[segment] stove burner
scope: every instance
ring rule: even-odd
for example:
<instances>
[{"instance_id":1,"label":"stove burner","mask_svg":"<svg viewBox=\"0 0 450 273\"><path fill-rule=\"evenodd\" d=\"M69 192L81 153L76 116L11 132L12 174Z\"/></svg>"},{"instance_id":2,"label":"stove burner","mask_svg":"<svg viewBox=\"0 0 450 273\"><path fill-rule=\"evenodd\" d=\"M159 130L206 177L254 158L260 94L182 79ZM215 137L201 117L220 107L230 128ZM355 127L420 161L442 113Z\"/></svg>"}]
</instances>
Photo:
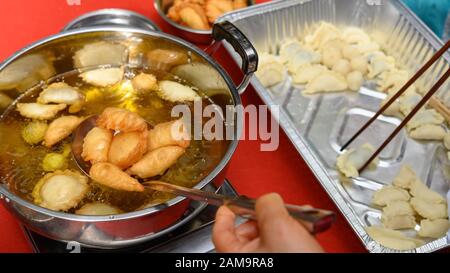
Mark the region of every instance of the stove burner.
<instances>
[{"instance_id":1,"label":"stove burner","mask_svg":"<svg viewBox=\"0 0 450 273\"><path fill-rule=\"evenodd\" d=\"M41 253L59 253L80 252L84 253L109 252L161 252L163 253L178 252L203 253L215 251L211 239L212 224L214 220L217 207L208 205L196 216L191 220L185 224L168 233L144 243L129 247L116 249L99 249L80 246L80 248L72 244L53 240L38 234L24 227L24 231L34 251ZM228 180L225 180L221 187L217 191L218 193L229 196L237 196L237 193ZM200 205L198 201L193 201L189 209L193 210Z\"/></svg>"}]
</instances>

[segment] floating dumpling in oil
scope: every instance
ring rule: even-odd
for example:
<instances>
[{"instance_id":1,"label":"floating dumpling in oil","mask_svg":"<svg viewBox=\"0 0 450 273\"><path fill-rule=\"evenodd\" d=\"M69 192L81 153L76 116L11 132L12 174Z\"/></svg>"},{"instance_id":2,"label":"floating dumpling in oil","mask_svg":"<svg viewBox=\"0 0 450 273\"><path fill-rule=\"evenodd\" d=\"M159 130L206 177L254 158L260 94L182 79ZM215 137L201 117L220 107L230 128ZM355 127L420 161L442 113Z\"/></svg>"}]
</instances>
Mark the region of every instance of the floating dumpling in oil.
<instances>
[{"instance_id":1,"label":"floating dumpling in oil","mask_svg":"<svg viewBox=\"0 0 450 273\"><path fill-rule=\"evenodd\" d=\"M129 167L135 163L140 160L147 151L148 143L148 132L146 129L145 131L123 132L118 133L114 136L110 145L108 156L108 162L109 162L117 166L123 170Z\"/></svg>"},{"instance_id":2,"label":"floating dumpling in oil","mask_svg":"<svg viewBox=\"0 0 450 273\"><path fill-rule=\"evenodd\" d=\"M371 156L375 150L372 145L367 143L355 149L351 149L342 154L337 158L337 162L336 164L339 171L347 177L358 177L359 173L358 171L363 165ZM378 160L377 158L370 163L369 167L374 168L378 165Z\"/></svg>"},{"instance_id":3,"label":"floating dumpling in oil","mask_svg":"<svg viewBox=\"0 0 450 273\"><path fill-rule=\"evenodd\" d=\"M122 64L126 61L127 55L127 50L124 45L101 41L94 43L85 45L84 47L76 52L74 56L74 63L75 67L80 68L92 66L107 65L113 64L118 65Z\"/></svg>"},{"instance_id":4,"label":"floating dumpling in oil","mask_svg":"<svg viewBox=\"0 0 450 273\"><path fill-rule=\"evenodd\" d=\"M32 119L42 120L46 120L53 119L60 111L64 110L67 106L66 104L55 104L49 105L37 103L17 103L17 111L24 117Z\"/></svg>"},{"instance_id":5,"label":"floating dumpling in oil","mask_svg":"<svg viewBox=\"0 0 450 273\"><path fill-rule=\"evenodd\" d=\"M107 107L102 113L99 117L96 122L98 127L110 130L115 130L123 132L141 131L145 131L147 128L147 124L145 120L137 114L128 110L115 107Z\"/></svg>"},{"instance_id":6,"label":"floating dumpling in oil","mask_svg":"<svg viewBox=\"0 0 450 273\"><path fill-rule=\"evenodd\" d=\"M201 98L193 89L188 86L184 85L174 81L160 81L159 84L159 93L162 98L171 102L176 102L195 101L201 99Z\"/></svg>"},{"instance_id":7,"label":"floating dumpling in oil","mask_svg":"<svg viewBox=\"0 0 450 273\"><path fill-rule=\"evenodd\" d=\"M94 203L89 203L84 205L74 213L81 215L101 216L106 215L110 215L119 214L123 212L118 208L109 204L97 202L92 202Z\"/></svg>"},{"instance_id":8,"label":"floating dumpling in oil","mask_svg":"<svg viewBox=\"0 0 450 273\"><path fill-rule=\"evenodd\" d=\"M63 116L56 119L50 123L44 137L44 146L51 147L57 143L63 140L67 137L72 134L72 133L79 125L84 119L80 117L74 116Z\"/></svg>"},{"instance_id":9,"label":"floating dumpling in oil","mask_svg":"<svg viewBox=\"0 0 450 273\"><path fill-rule=\"evenodd\" d=\"M122 81L124 74L124 69L122 68L101 68L94 70L90 70L80 74L80 77L87 83L94 85L94 86L105 87L114 85Z\"/></svg>"},{"instance_id":10,"label":"floating dumpling in oil","mask_svg":"<svg viewBox=\"0 0 450 273\"><path fill-rule=\"evenodd\" d=\"M140 192L144 191L144 186L135 179L130 176L115 165L110 163L105 162L101 162L95 164L91 166L89 174L94 181L105 186L115 189L119 190L128 191L133 191Z\"/></svg>"},{"instance_id":11,"label":"floating dumpling in oil","mask_svg":"<svg viewBox=\"0 0 450 273\"><path fill-rule=\"evenodd\" d=\"M140 74L133 78L132 83L133 88L137 91L140 92L149 91L153 91L158 90L157 78L152 74L144 73L140 73Z\"/></svg>"},{"instance_id":12,"label":"floating dumpling in oil","mask_svg":"<svg viewBox=\"0 0 450 273\"><path fill-rule=\"evenodd\" d=\"M181 119L177 120L158 124L154 128L149 131L148 138L148 151L152 151L158 148L168 146L179 146L182 148L187 148L190 144L190 137L187 127Z\"/></svg>"},{"instance_id":13,"label":"floating dumpling in oil","mask_svg":"<svg viewBox=\"0 0 450 273\"><path fill-rule=\"evenodd\" d=\"M76 88L72 87L67 84L63 82L58 82L51 84L40 93L38 99L37 97L37 102L43 104L47 104L51 103L71 105L84 102L84 97Z\"/></svg>"},{"instance_id":14,"label":"floating dumpling in oil","mask_svg":"<svg viewBox=\"0 0 450 273\"><path fill-rule=\"evenodd\" d=\"M113 131L97 127L93 127L88 133L84 139L83 143L82 152L81 156L84 160L93 164L101 162L105 162L108 161L108 155L113 135Z\"/></svg>"}]
</instances>

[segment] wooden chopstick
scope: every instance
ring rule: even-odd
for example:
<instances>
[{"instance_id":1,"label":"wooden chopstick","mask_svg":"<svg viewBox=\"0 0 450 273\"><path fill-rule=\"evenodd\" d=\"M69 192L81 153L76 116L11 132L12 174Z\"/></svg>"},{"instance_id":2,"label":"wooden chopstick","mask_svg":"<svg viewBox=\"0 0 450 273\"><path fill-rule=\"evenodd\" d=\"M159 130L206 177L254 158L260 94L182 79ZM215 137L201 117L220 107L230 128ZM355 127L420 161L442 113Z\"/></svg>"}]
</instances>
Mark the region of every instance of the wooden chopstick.
<instances>
[{"instance_id":1,"label":"wooden chopstick","mask_svg":"<svg viewBox=\"0 0 450 273\"><path fill-rule=\"evenodd\" d=\"M359 170L360 172L366 168L370 163L371 161L375 159L378 155L390 142L400 131L413 117L427 102L435 93L447 80L450 76L450 67L444 74L436 83L426 94L421 100L414 108L405 118L401 123L391 134L375 152L365 163Z\"/></svg>"},{"instance_id":2,"label":"wooden chopstick","mask_svg":"<svg viewBox=\"0 0 450 273\"><path fill-rule=\"evenodd\" d=\"M340 149L341 152L347 148L358 136L378 118L383 112L403 94L411 85L431 67L450 47L450 39L440 50L436 52L426 64L420 68L412 78L392 97L391 97L389 101L381 107L376 114L357 131Z\"/></svg>"},{"instance_id":3,"label":"wooden chopstick","mask_svg":"<svg viewBox=\"0 0 450 273\"><path fill-rule=\"evenodd\" d=\"M450 122L450 110L445 104L435 97L432 97L429 102L428 104L438 112L446 119L449 124Z\"/></svg>"}]
</instances>

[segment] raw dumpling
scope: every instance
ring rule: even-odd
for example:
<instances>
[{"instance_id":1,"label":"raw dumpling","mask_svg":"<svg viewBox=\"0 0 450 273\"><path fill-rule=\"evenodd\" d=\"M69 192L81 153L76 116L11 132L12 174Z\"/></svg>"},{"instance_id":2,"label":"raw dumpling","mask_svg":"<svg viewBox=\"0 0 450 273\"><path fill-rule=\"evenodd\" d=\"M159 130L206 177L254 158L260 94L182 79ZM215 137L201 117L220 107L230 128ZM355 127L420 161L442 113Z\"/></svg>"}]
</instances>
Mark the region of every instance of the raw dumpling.
<instances>
[{"instance_id":1,"label":"raw dumpling","mask_svg":"<svg viewBox=\"0 0 450 273\"><path fill-rule=\"evenodd\" d=\"M113 137L109 150L108 157L108 162L112 163L122 169L126 169L127 168L135 163L140 160L147 151L148 133L147 131L140 132L139 130L134 132L123 132L119 133Z\"/></svg>"},{"instance_id":2,"label":"raw dumpling","mask_svg":"<svg viewBox=\"0 0 450 273\"><path fill-rule=\"evenodd\" d=\"M65 83L61 82L57 82L50 85L42 91L37 99L37 102L43 104L54 103L71 105L84 102L84 97L76 88L72 87Z\"/></svg>"},{"instance_id":3,"label":"raw dumpling","mask_svg":"<svg viewBox=\"0 0 450 273\"><path fill-rule=\"evenodd\" d=\"M159 82L159 89L160 87L159 93L162 98L169 101L174 102L196 101L202 99L193 89L189 87L173 81L168 81L166 80Z\"/></svg>"},{"instance_id":4,"label":"raw dumpling","mask_svg":"<svg viewBox=\"0 0 450 273\"><path fill-rule=\"evenodd\" d=\"M393 201L388 203L386 207L383 208L381 220L385 228L396 229L410 229L416 226L415 216L414 215L415 213L409 202L405 201Z\"/></svg>"},{"instance_id":5,"label":"raw dumpling","mask_svg":"<svg viewBox=\"0 0 450 273\"><path fill-rule=\"evenodd\" d=\"M147 178L159 175L163 173L174 164L175 164L179 157L180 157L184 154L185 150L178 146L168 146L166 147L162 147L147 153L142 159L129 168L127 172L132 175L136 175L142 178Z\"/></svg>"},{"instance_id":6,"label":"raw dumpling","mask_svg":"<svg viewBox=\"0 0 450 273\"><path fill-rule=\"evenodd\" d=\"M421 183L415 172L413 170L409 165L403 165L400 170L396 177L394 178L393 183L394 186L405 189L410 189L413 184L417 182Z\"/></svg>"},{"instance_id":7,"label":"raw dumpling","mask_svg":"<svg viewBox=\"0 0 450 273\"><path fill-rule=\"evenodd\" d=\"M409 75L408 71L402 70L391 70L393 71L388 71L384 72L380 75L380 79L378 81L378 88L383 91L387 92L391 90L394 92L398 92L406 83L409 79Z\"/></svg>"},{"instance_id":8,"label":"raw dumpling","mask_svg":"<svg viewBox=\"0 0 450 273\"><path fill-rule=\"evenodd\" d=\"M394 69L395 67L395 60L393 57L389 56L385 56L384 54L375 56L371 58L369 58L369 64L368 71L369 69L368 78L372 79L376 77L382 73L386 71L390 71Z\"/></svg>"},{"instance_id":9,"label":"raw dumpling","mask_svg":"<svg viewBox=\"0 0 450 273\"><path fill-rule=\"evenodd\" d=\"M334 92L346 90L348 87L346 79L341 75L335 72L329 71L325 71L327 72L322 73L307 84L303 93L306 94L312 94L322 92Z\"/></svg>"},{"instance_id":10,"label":"raw dumpling","mask_svg":"<svg viewBox=\"0 0 450 273\"><path fill-rule=\"evenodd\" d=\"M114 130L123 132L142 131L147 130L147 124L145 120L137 114L128 110L114 107L107 107L102 113L99 117L96 122L98 127L110 130Z\"/></svg>"},{"instance_id":11,"label":"raw dumpling","mask_svg":"<svg viewBox=\"0 0 450 273\"><path fill-rule=\"evenodd\" d=\"M94 203L89 203L82 206L80 209L76 210L75 214L82 215L100 216L107 215L111 215L118 214L122 213L122 211L116 207L112 206L113 205L97 202L92 202Z\"/></svg>"},{"instance_id":12,"label":"raw dumpling","mask_svg":"<svg viewBox=\"0 0 450 273\"><path fill-rule=\"evenodd\" d=\"M380 50L380 46L378 43L374 42L362 42L364 43L360 43L356 44L357 50L362 54L368 54L379 51Z\"/></svg>"},{"instance_id":13,"label":"raw dumpling","mask_svg":"<svg viewBox=\"0 0 450 273\"><path fill-rule=\"evenodd\" d=\"M354 71L352 72L351 72L346 75L346 79L348 84L349 89L353 91L357 91L360 89L364 82L364 78L363 74L359 71Z\"/></svg>"},{"instance_id":14,"label":"raw dumpling","mask_svg":"<svg viewBox=\"0 0 450 273\"><path fill-rule=\"evenodd\" d=\"M66 211L76 206L84 197L88 191L89 187L88 184L88 178L76 172L67 170L63 171L57 171L47 174L42 178L39 181L33 189L32 195L36 204L45 208L58 211Z\"/></svg>"},{"instance_id":15,"label":"raw dumpling","mask_svg":"<svg viewBox=\"0 0 450 273\"><path fill-rule=\"evenodd\" d=\"M349 61L345 59L340 59L333 65L332 70L333 71L341 74L345 76L350 73L352 69Z\"/></svg>"},{"instance_id":16,"label":"raw dumpling","mask_svg":"<svg viewBox=\"0 0 450 273\"><path fill-rule=\"evenodd\" d=\"M426 124L418 127L410 132L409 135L411 138L421 140L442 140L444 137L446 133L445 129L441 126L439 125L430 124Z\"/></svg>"},{"instance_id":17,"label":"raw dumpling","mask_svg":"<svg viewBox=\"0 0 450 273\"><path fill-rule=\"evenodd\" d=\"M366 75L368 71L368 66L369 66L367 57L361 56L358 55L358 56L353 57L350 61L351 69L357 71L361 72L364 75Z\"/></svg>"},{"instance_id":18,"label":"raw dumpling","mask_svg":"<svg viewBox=\"0 0 450 273\"><path fill-rule=\"evenodd\" d=\"M421 246L425 243L419 239L409 238L402 234L401 232L389 229L378 227L372 226L370 227L366 227L365 229L370 237L381 245L391 249L400 250L410 250Z\"/></svg>"},{"instance_id":19,"label":"raw dumpling","mask_svg":"<svg viewBox=\"0 0 450 273\"><path fill-rule=\"evenodd\" d=\"M287 63L287 65L289 72L294 73L301 67L308 64L318 64L321 60L321 56L319 53L311 51L304 49L302 49L298 51L293 55L291 56Z\"/></svg>"},{"instance_id":20,"label":"raw dumpling","mask_svg":"<svg viewBox=\"0 0 450 273\"><path fill-rule=\"evenodd\" d=\"M72 134L72 133L79 125L84 119L76 116L63 116L56 119L50 123L46 131L43 144L47 147L51 147L57 143L63 140L67 137Z\"/></svg>"},{"instance_id":21,"label":"raw dumpling","mask_svg":"<svg viewBox=\"0 0 450 273\"><path fill-rule=\"evenodd\" d=\"M430 189L418 179L416 179L411 183L410 190L411 195L415 197L423 200L430 203L439 204L444 204L446 203L446 199L444 197Z\"/></svg>"},{"instance_id":22,"label":"raw dumpling","mask_svg":"<svg viewBox=\"0 0 450 273\"><path fill-rule=\"evenodd\" d=\"M287 64L294 55L299 51L303 50L303 47L301 43L297 40L293 39L289 39L282 43L279 51L280 61ZM262 59L263 63L266 56L265 57L263 53Z\"/></svg>"},{"instance_id":23,"label":"raw dumpling","mask_svg":"<svg viewBox=\"0 0 450 273\"><path fill-rule=\"evenodd\" d=\"M338 28L337 28L333 25L322 21L314 33L305 37L305 42L313 47L317 49L320 48L329 41L332 40L339 39L341 35L341 34Z\"/></svg>"},{"instance_id":24,"label":"raw dumpling","mask_svg":"<svg viewBox=\"0 0 450 273\"><path fill-rule=\"evenodd\" d=\"M292 75L293 82L299 84L305 84L311 81L322 73L323 73L329 70L324 66L319 64L310 64L302 66Z\"/></svg>"},{"instance_id":25,"label":"raw dumpling","mask_svg":"<svg viewBox=\"0 0 450 273\"><path fill-rule=\"evenodd\" d=\"M74 61L75 67L80 68L91 66L107 65L116 64L122 64L126 61L127 57L127 52L125 46L120 44L114 44L101 41L103 42L99 42L86 45L81 49L76 52L74 56Z\"/></svg>"},{"instance_id":26,"label":"raw dumpling","mask_svg":"<svg viewBox=\"0 0 450 273\"><path fill-rule=\"evenodd\" d=\"M92 164L102 162L106 162L108 159L108 154L112 139L113 135L112 131L97 127L93 127L88 133L84 139L83 146L82 154L81 155L84 160L88 161Z\"/></svg>"},{"instance_id":27,"label":"raw dumpling","mask_svg":"<svg viewBox=\"0 0 450 273\"><path fill-rule=\"evenodd\" d=\"M22 116L32 119L44 120L48 120L54 118L58 113L60 111L66 108L67 106L66 104L48 105L41 104L37 103L17 103L17 109Z\"/></svg>"},{"instance_id":28,"label":"raw dumpling","mask_svg":"<svg viewBox=\"0 0 450 273\"><path fill-rule=\"evenodd\" d=\"M354 58L362 56L361 55L361 54L358 50L357 46L352 44L347 44L343 46L341 50L342 50L342 56L348 60L350 61ZM367 59L366 61L366 66L367 64Z\"/></svg>"},{"instance_id":29,"label":"raw dumpling","mask_svg":"<svg viewBox=\"0 0 450 273\"><path fill-rule=\"evenodd\" d=\"M431 220L425 219L420 221L420 229L417 234L421 237L435 238L436 239L444 237L448 231L450 227L450 223L449 223L448 219L441 219Z\"/></svg>"},{"instance_id":30,"label":"raw dumpling","mask_svg":"<svg viewBox=\"0 0 450 273\"><path fill-rule=\"evenodd\" d=\"M142 73L140 73L140 74L134 77L132 81L132 85L134 90L136 90L140 92L147 91L151 91L158 90L157 78L152 74Z\"/></svg>"},{"instance_id":31,"label":"raw dumpling","mask_svg":"<svg viewBox=\"0 0 450 273\"><path fill-rule=\"evenodd\" d=\"M110 163L104 162L93 164L90 170L90 175L93 180L98 183L111 188L119 190L140 192L144 191L144 186L135 179L130 176L124 172L118 167Z\"/></svg>"},{"instance_id":32,"label":"raw dumpling","mask_svg":"<svg viewBox=\"0 0 450 273\"><path fill-rule=\"evenodd\" d=\"M124 72L123 68L101 68L99 69L91 70L80 74L80 77L87 83L97 86L101 87L105 87L117 84L118 83L123 79Z\"/></svg>"},{"instance_id":33,"label":"raw dumpling","mask_svg":"<svg viewBox=\"0 0 450 273\"><path fill-rule=\"evenodd\" d=\"M342 39L349 44L358 44L367 43L371 41L370 37L361 29L356 27L346 27L342 32Z\"/></svg>"},{"instance_id":34,"label":"raw dumpling","mask_svg":"<svg viewBox=\"0 0 450 273\"><path fill-rule=\"evenodd\" d=\"M343 58L341 51L342 50L336 47L326 47L328 48L324 48L322 52L322 63L326 66L331 69L335 65Z\"/></svg>"},{"instance_id":35,"label":"raw dumpling","mask_svg":"<svg viewBox=\"0 0 450 273\"><path fill-rule=\"evenodd\" d=\"M286 75L286 71L285 67L277 57L266 53L261 54L260 63L256 75L261 83L264 87L270 87L284 81Z\"/></svg>"},{"instance_id":36,"label":"raw dumpling","mask_svg":"<svg viewBox=\"0 0 450 273\"><path fill-rule=\"evenodd\" d=\"M339 171L347 177L359 177L359 170L363 165L371 156L375 150L370 144L366 143L356 149L351 149L340 155L337 159L337 167ZM378 164L378 160L377 158L370 163L369 167L376 167Z\"/></svg>"},{"instance_id":37,"label":"raw dumpling","mask_svg":"<svg viewBox=\"0 0 450 273\"><path fill-rule=\"evenodd\" d=\"M430 124L439 125L444 123L445 119L444 117L435 110L433 109L428 109L424 110L421 110L415 114L413 118L406 124L407 129L410 131L421 126L425 124Z\"/></svg>"},{"instance_id":38,"label":"raw dumpling","mask_svg":"<svg viewBox=\"0 0 450 273\"><path fill-rule=\"evenodd\" d=\"M400 97L399 101L400 105L400 111L406 116L408 115L421 100L422 98L422 96L418 94L410 94Z\"/></svg>"},{"instance_id":39,"label":"raw dumpling","mask_svg":"<svg viewBox=\"0 0 450 273\"><path fill-rule=\"evenodd\" d=\"M148 151L152 151L158 148L168 146L179 146L183 148L187 148L190 144L190 135L187 127L184 122L180 119L177 120L158 124L149 132L148 137Z\"/></svg>"},{"instance_id":40,"label":"raw dumpling","mask_svg":"<svg viewBox=\"0 0 450 273\"><path fill-rule=\"evenodd\" d=\"M385 206L389 204L390 203L397 201L409 201L410 197L409 193L405 190L396 187L388 186L384 186L384 187L374 193L373 198L372 200L373 204L380 206Z\"/></svg>"},{"instance_id":41,"label":"raw dumpling","mask_svg":"<svg viewBox=\"0 0 450 273\"><path fill-rule=\"evenodd\" d=\"M403 119L404 116L400 110L400 103L398 99L392 103L383 113L384 115L396 117L402 119ZM388 95L381 103L380 107L384 106L392 97L393 96Z\"/></svg>"},{"instance_id":42,"label":"raw dumpling","mask_svg":"<svg viewBox=\"0 0 450 273\"><path fill-rule=\"evenodd\" d=\"M446 204L438 203L432 203L428 201L415 197L414 196L411 200L411 204L414 209L418 214L424 218L432 220L443 218L447 218L448 216L447 209L447 205Z\"/></svg>"},{"instance_id":43,"label":"raw dumpling","mask_svg":"<svg viewBox=\"0 0 450 273\"><path fill-rule=\"evenodd\" d=\"M446 134L443 139L443 143L446 149L450 150L450 133L446 133Z\"/></svg>"}]
</instances>

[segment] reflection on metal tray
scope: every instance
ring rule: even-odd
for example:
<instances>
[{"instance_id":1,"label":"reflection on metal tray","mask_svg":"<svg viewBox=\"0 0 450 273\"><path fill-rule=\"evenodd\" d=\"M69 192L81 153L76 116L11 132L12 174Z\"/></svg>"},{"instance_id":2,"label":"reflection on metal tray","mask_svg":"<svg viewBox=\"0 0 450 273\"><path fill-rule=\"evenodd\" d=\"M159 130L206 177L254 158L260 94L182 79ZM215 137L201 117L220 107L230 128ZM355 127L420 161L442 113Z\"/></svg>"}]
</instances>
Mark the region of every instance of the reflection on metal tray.
<instances>
[{"instance_id":1,"label":"reflection on metal tray","mask_svg":"<svg viewBox=\"0 0 450 273\"><path fill-rule=\"evenodd\" d=\"M366 171L359 178L341 182L335 167L336 158L339 154L339 149L350 136L377 111L385 94L375 91L374 84L369 82L362 87L359 92L349 92L321 95L305 96L301 95L301 86L293 86L289 77L285 82L266 90L255 77L251 83L267 105L281 105L281 110L277 120L314 173L324 188L339 208L370 252L392 252L393 250L381 246L370 238L365 231L364 226L380 224L380 211L371 205L371 199L374 191L391 182L403 164L411 165L420 177L429 187L445 196L450 187L444 170L449 168L449 163L441 143L415 141L407 137L405 132L400 133L380 155L380 163L376 171ZM416 71L443 43L399 1L321 0L310 1L299 0L297 1L279 1L258 6L226 15L219 20L230 20L249 38L259 52L278 53L280 44L284 39L293 37L300 38L315 24L322 20L343 26L347 25L360 27L372 35L388 54L394 56L399 64L411 71ZM352 145L359 145L363 142L370 142L375 146L380 144L401 121L395 118L382 116ZM433 84L436 78L448 68L448 55L445 55L422 79L420 88L426 90ZM431 252L450 245L446 238L441 238L411 251L422 252ZM445 93L449 88L448 83L437 93L445 103L449 105L450 92ZM239 63L239 59L230 46L225 46L232 56Z\"/></svg>"},{"instance_id":2,"label":"reflection on metal tray","mask_svg":"<svg viewBox=\"0 0 450 273\"><path fill-rule=\"evenodd\" d=\"M208 205L193 219L182 225L176 229L162 236L144 243L131 247L111 250L88 248L82 247L78 249L76 244L56 241L37 234L25 228L23 228L34 251L44 253L57 253L80 252L84 253L105 252L146 252L169 253L205 253L214 251L214 246L211 240L212 224L214 220L217 207ZM237 193L228 180L226 180L216 192L229 196L237 196ZM194 200L188 209L193 211L202 204ZM243 222L243 219L238 220Z\"/></svg>"}]
</instances>

